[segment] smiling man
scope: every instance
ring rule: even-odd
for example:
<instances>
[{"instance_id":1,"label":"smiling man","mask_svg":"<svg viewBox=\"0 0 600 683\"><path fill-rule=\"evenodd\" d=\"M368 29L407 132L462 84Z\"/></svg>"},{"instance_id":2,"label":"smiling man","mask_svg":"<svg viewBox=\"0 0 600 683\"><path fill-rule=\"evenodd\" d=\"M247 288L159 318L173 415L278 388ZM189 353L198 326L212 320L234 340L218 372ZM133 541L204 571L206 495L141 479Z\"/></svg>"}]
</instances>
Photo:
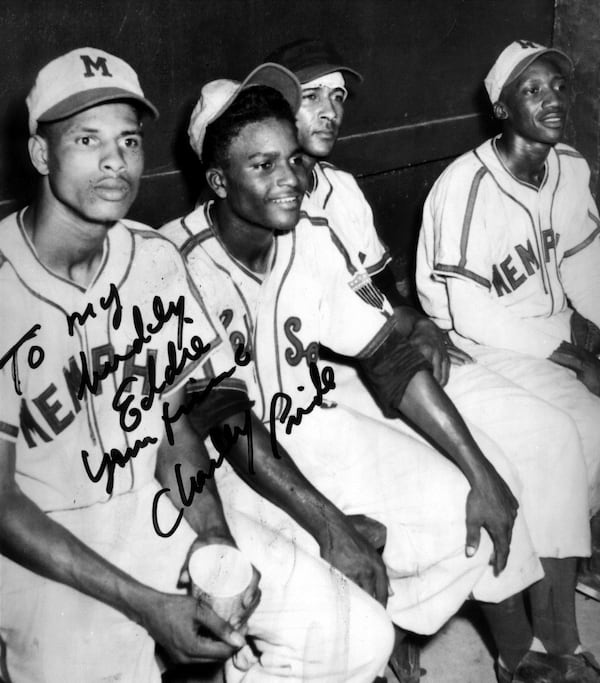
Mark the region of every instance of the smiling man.
<instances>
[{"instance_id":1,"label":"smiling man","mask_svg":"<svg viewBox=\"0 0 600 683\"><path fill-rule=\"evenodd\" d=\"M266 482L244 471L245 485L227 466L218 471L218 483L227 517L235 533L235 517L243 513L269 527L282 529L301 546L328 559L329 545L341 529L328 509L316 525L295 524L294 508L307 490L291 484L278 447L286 450L294 464L320 493L345 514L364 514L386 525L388 535L383 554L391 595L366 580L349 553L335 566L385 603L394 622L407 630L432 634L453 614L469 593L486 602L485 609L500 651L499 674L503 682L585 680L562 677L563 660L548 654L533 636L517 585L528 586L535 575L536 554L524 540L522 523L528 523L528 512L516 515L508 561L503 571L509 537L506 533L515 505L497 471L508 477L518 497L522 492L497 445L483 434L472 435L433 376L429 362L406 341L385 299L378 308L356 295L347 263L338 247L334 228L321 212L300 210L306 179L301 150L294 133L296 122L289 105L296 108L300 99L279 83L254 77L274 65L262 65L241 84L224 79L205 84L188 127L191 145L202 161L215 198L162 228L162 232L177 244L185 258L193 280L201 286L206 300L223 322L238 357L248 361L239 371L244 375L259 418L269 427L274 443L273 456L260 466L276 473ZM330 400L336 373L319 361L320 344L357 359L389 421L375 420ZM549 542L569 556L589 549L585 504L570 507ZM559 640L575 631L545 602L546 628ZM419 427L440 450L389 425L403 415ZM481 542L492 543L496 577L492 576L478 538L482 526ZM583 463L574 462L574 490L585 491ZM564 587L572 598L572 585Z\"/></svg>"},{"instance_id":2,"label":"smiling man","mask_svg":"<svg viewBox=\"0 0 600 683\"><path fill-rule=\"evenodd\" d=\"M587 467L590 513L595 514L600 506L600 360L596 357L600 350L600 219L589 189L589 168L580 153L561 142L569 105L569 87L572 65L565 53L521 39L510 44L500 55L484 81L496 117L502 125L502 134L454 161L436 182L425 204L417 261L417 285L423 307L443 329L452 330L453 341L483 364L558 409L573 421L579 432ZM600 599L598 575L583 576L579 588ZM600 571L597 554L600 538L596 527L593 569Z\"/></svg>"},{"instance_id":3,"label":"smiling man","mask_svg":"<svg viewBox=\"0 0 600 683\"><path fill-rule=\"evenodd\" d=\"M332 569L251 520L237 520L242 540L267 566L259 592L256 570L230 623L178 585L186 580L188 559L194 548L215 543L235 545L213 482L208 478L199 494L180 499L178 482L196 482L212 470L206 449L184 415L171 422L167 433L163 419L168 404L171 415L184 403L184 386L191 377L200 391L211 386L196 415L208 430L251 406L242 382L214 381L216 373L234 370L235 362L221 325L208 314L174 246L151 229L124 218L136 196L143 168L143 115L158 115L143 93L134 69L117 57L88 46L59 57L42 68L28 97L30 158L41 179L35 202L0 222L0 395L0 674L3 680L157 683L162 679L155 657L156 642L176 661L188 664L227 660L231 680L294 680L371 682L391 650L391 627L382 607ZM264 551L275 539L285 560L269 573ZM248 631L265 654L260 663L245 642Z\"/></svg>"}]
</instances>

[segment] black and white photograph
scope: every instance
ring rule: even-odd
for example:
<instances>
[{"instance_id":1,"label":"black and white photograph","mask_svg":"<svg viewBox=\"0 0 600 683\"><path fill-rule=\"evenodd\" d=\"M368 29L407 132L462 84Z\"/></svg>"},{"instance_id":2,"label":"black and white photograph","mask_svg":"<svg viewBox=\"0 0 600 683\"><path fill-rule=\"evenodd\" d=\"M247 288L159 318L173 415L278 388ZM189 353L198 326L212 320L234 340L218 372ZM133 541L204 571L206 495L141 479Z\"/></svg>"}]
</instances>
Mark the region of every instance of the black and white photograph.
<instances>
[{"instance_id":1,"label":"black and white photograph","mask_svg":"<svg viewBox=\"0 0 600 683\"><path fill-rule=\"evenodd\" d=\"M600 683L600 44L600 4L592 0L48 0L4 0L0 7L0 544L0 683Z\"/></svg>"}]
</instances>

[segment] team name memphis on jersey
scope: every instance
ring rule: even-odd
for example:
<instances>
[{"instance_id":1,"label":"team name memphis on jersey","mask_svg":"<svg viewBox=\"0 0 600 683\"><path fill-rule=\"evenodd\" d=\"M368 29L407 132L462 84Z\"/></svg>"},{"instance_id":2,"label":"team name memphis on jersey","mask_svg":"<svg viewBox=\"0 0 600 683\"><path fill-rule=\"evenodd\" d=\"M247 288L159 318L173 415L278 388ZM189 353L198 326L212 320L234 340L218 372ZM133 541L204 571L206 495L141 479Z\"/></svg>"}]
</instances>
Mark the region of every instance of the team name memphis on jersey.
<instances>
[{"instance_id":1,"label":"team name memphis on jersey","mask_svg":"<svg viewBox=\"0 0 600 683\"><path fill-rule=\"evenodd\" d=\"M205 379L208 364L220 356L220 337L195 289L189 285L185 268L174 246L155 232L133 223L117 224L108 231L102 262L94 281L85 289L48 271L39 260L18 216L10 216L0 224L0 282L3 293L0 309L4 324L0 330L1 385L0 437L17 443L17 478L24 491L45 510L87 505L144 484L154 478L155 451L165 432L163 409L165 399L189 378ZM106 453L130 454L126 467L116 473L113 481L106 480L111 473L103 467ZM103 475L97 482L91 480L97 474ZM234 364L229 352L226 363Z\"/></svg>"},{"instance_id":2,"label":"team name memphis on jersey","mask_svg":"<svg viewBox=\"0 0 600 683\"><path fill-rule=\"evenodd\" d=\"M445 327L451 327L444 282L446 277L460 277L485 288L506 306L514 309L522 317L548 317L566 309L567 301L563 287L561 268L571 258L586 248L598 237L600 223L594 203L588 189L589 169L580 154L567 145L559 144L549 154L544 178L539 188L520 181L509 172L499 157L494 140L489 140L475 150L464 155L450 165L436 182L426 201L418 249L417 284L426 311Z\"/></svg>"}]
</instances>

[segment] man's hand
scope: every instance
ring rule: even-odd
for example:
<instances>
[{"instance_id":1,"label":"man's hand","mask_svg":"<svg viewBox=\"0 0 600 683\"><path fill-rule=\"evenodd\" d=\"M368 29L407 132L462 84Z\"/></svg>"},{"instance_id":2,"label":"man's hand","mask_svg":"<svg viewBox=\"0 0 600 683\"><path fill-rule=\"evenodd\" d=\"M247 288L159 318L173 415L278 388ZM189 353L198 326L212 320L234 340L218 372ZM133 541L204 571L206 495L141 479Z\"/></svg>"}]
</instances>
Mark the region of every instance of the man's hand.
<instances>
[{"instance_id":1,"label":"man's hand","mask_svg":"<svg viewBox=\"0 0 600 683\"><path fill-rule=\"evenodd\" d=\"M261 594L259 587L260 577L260 572L253 566L253 573L252 578L241 599L239 609L229 620L230 626L245 635L246 631L246 623L260 602ZM191 556L196 549L212 544L221 544L236 547L232 539L228 537L224 538L216 537L212 537L209 539L203 539L197 538L191 545L184 562L178 583L179 587L186 587L190 585L190 579L188 567L189 561Z\"/></svg>"},{"instance_id":2,"label":"man's hand","mask_svg":"<svg viewBox=\"0 0 600 683\"><path fill-rule=\"evenodd\" d=\"M571 326L571 336L572 342L575 346L586 350L596 355L600 354L600 329L591 321L580 315L577 311L573 311L570 322Z\"/></svg>"},{"instance_id":3,"label":"man's hand","mask_svg":"<svg viewBox=\"0 0 600 683\"><path fill-rule=\"evenodd\" d=\"M322 536L318 538L321 556L324 559L385 606L388 596L388 581L385 566L380 556L367 540L344 518L339 519L327 524Z\"/></svg>"},{"instance_id":4,"label":"man's hand","mask_svg":"<svg viewBox=\"0 0 600 683\"><path fill-rule=\"evenodd\" d=\"M158 599L146 606L144 619L142 624L153 638L162 645L175 663L197 663L215 661L225 661L246 644L243 635L222 619L208 606L192 597L160 593Z\"/></svg>"},{"instance_id":5,"label":"man's hand","mask_svg":"<svg viewBox=\"0 0 600 683\"><path fill-rule=\"evenodd\" d=\"M491 560L496 576L505 568L509 552L513 525L518 511L518 503L507 484L491 466L483 471L474 482L467 498L466 515L467 536L466 541L466 555L470 557L475 554L479 546L482 526L488 532L493 543L494 551Z\"/></svg>"},{"instance_id":6,"label":"man's hand","mask_svg":"<svg viewBox=\"0 0 600 683\"><path fill-rule=\"evenodd\" d=\"M592 353L567 342L563 342L551 355L549 358L556 363L568 368L574 371L579 379L588 389L592 393L597 396L600 396L600 360Z\"/></svg>"},{"instance_id":7,"label":"man's hand","mask_svg":"<svg viewBox=\"0 0 600 683\"><path fill-rule=\"evenodd\" d=\"M432 321L424 316L419 316L414 325L413 329L408 338L409 342L419 350L432 365L434 377L441 386L445 386L449 378L451 363L461 365L474 361L471 357L453 344L450 339L448 334L442 330Z\"/></svg>"}]
</instances>

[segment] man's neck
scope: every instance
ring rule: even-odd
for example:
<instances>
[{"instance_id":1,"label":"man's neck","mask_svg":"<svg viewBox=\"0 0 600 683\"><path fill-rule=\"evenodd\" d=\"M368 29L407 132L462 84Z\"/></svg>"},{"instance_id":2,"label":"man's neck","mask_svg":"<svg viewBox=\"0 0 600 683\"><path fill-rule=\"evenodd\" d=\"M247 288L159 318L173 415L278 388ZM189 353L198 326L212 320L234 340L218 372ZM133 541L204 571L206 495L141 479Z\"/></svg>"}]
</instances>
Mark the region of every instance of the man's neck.
<instances>
[{"instance_id":1,"label":"man's neck","mask_svg":"<svg viewBox=\"0 0 600 683\"><path fill-rule=\"evenodd\" d=\"M256 225L251 225L232 212L226 201L218 200L214 203L214 210L212 215L214 227L224 245L233 257L254 273L265 274L269 268L272 248L275 238L272 230Z\"/></svg>"},{"instance_id":2,"label":"man's neck","mask_svg":"<svg viewBox=\"0 0 600 683\"><path fill-rule=\"evenodd\" d=\"M498 153L509 171L518 179L539 188L544 178L546 161L553 145L531 141L515 134L511 131L505 131L497 142Z\"/></svg>"},{"instance_id":3,"label":"man's neck","mask_svg":"<svg viewBox=\"0 0 600 683\"><path fill-rule=\"evenodd\" d=\"M102 257L104 241L110 225L91 223L75 215L66 207L55 200L45 201L43 196L26 209L23 219L24 228L34 247L39 260L51 271L84 287L88 286L95 276Z\"/></svg>"},{"instance_id":4,"label":"man's neck","mask_svg":"<svg viewBox=\"0 0 600 683\"><path fill-rule=\"evenodd\" d=\"M304 165L307 175L308 184L307 185L307 190L310 194L314 188L314 181L313 170L316 164L319 160L315 157L309 155L303 152L303 157Z\"/></svg>"}]
</instances>

